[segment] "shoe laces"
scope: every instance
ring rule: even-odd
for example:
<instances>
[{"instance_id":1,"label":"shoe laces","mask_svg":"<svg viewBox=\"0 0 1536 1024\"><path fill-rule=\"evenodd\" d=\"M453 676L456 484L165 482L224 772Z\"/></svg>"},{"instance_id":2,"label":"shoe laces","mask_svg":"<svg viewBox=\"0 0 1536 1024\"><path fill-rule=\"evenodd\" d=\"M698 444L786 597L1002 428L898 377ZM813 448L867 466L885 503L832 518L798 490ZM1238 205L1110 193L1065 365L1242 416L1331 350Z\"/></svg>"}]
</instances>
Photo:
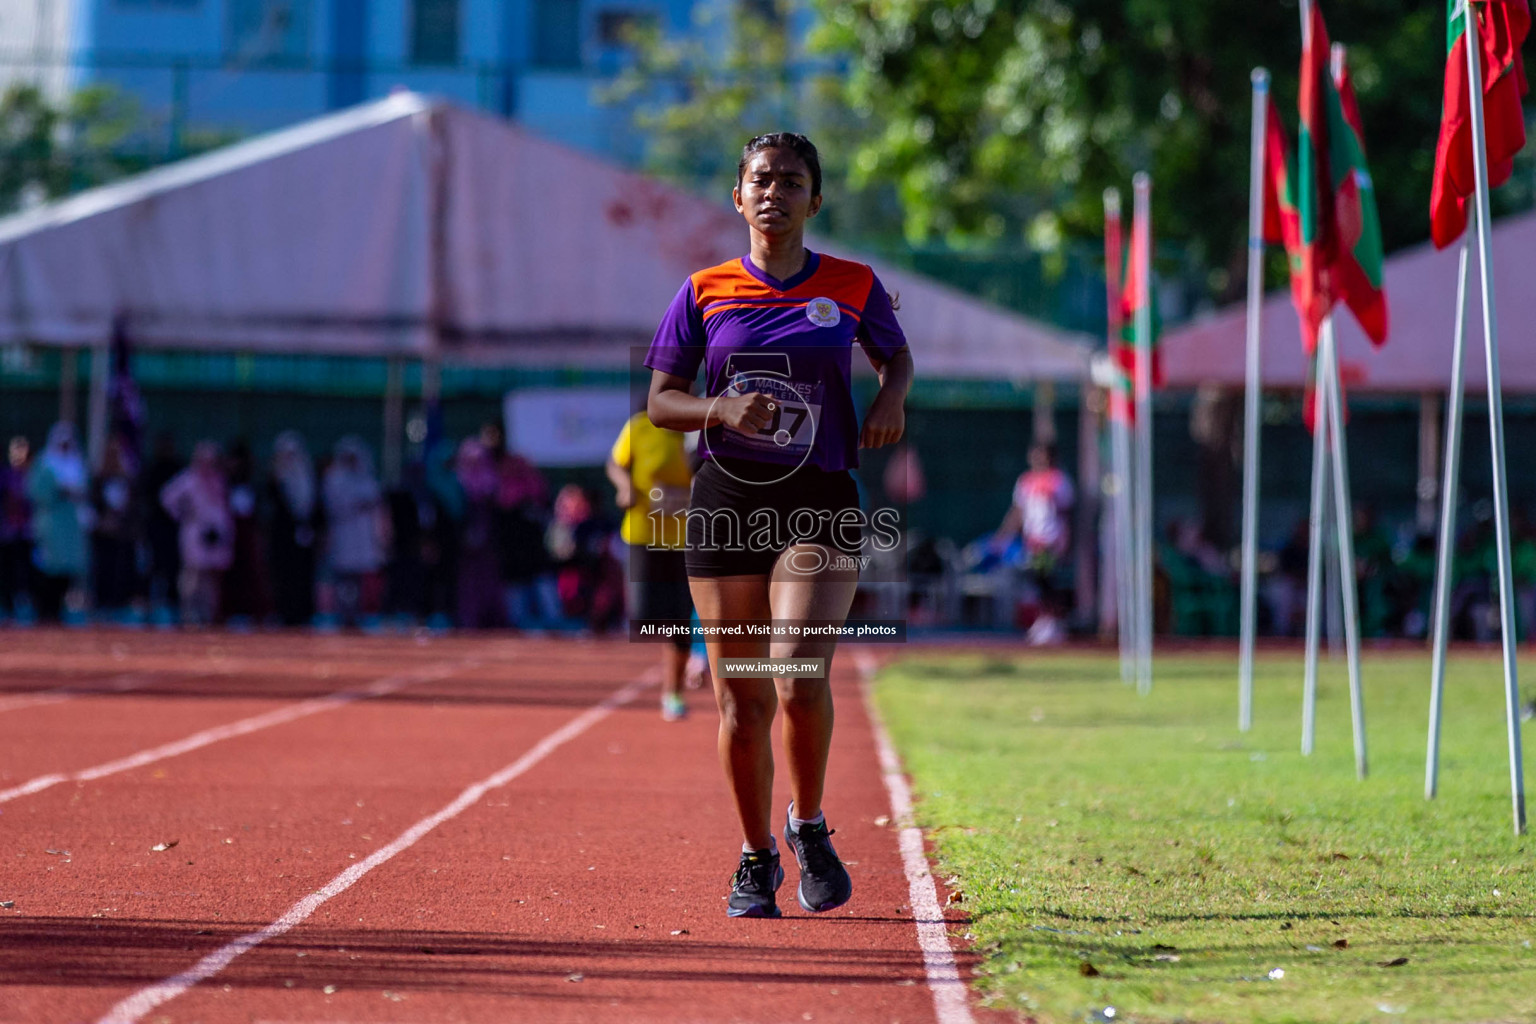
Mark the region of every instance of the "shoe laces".
<instances>
[{"instance_id":1,"label":"shoe laces","mask_svg":"<svg viewBox=\"0 0 1536 1024\"><path fill-rule=\"evenodd\" d=\"M773 855L759 855L743 853L738 868L732 877L732 887L752 892L769 892L772 888Z\"/></svg>"},{"instance_id":2,"label":"shoe laces","mask_svg":"<svg viewBox=\"0 0 1536 1024\"><path fill-rule=\"evenodd\" d=\"M813 874L822 874L841 862L830 843L830 838L835 832L824 824L803 826L796 834L805 858L807 870Z\"/></svg>"}]
</instances>

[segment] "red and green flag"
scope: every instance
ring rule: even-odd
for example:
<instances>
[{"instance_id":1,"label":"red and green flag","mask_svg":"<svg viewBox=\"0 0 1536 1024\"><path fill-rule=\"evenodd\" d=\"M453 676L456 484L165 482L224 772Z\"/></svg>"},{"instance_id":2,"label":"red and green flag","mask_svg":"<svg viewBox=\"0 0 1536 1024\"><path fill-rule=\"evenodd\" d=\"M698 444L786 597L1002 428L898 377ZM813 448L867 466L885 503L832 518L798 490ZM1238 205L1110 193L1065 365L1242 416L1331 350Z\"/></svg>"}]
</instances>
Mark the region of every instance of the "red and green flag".
<instances>
[{"instance_id":1,"label":"red and green flag","mask_svg":"<svg viewBox=\"0 0 1536 1024\"><path fill-rule=\"evenodd\" d=\"M1295 189L1295 168L1289 142L1277 108L1272 97L1268 101L1264 162L1265 185L1263 219L1263 239L1266 244L1282 245L1287 253L1300 256L1300 216Z\"/></svg>"},{"instance_id":2,"label":"red and green flag","mask_svg":"<svg viewBox=\"0 0 1536 1024\"><path fill-rule=\"evenodd\" d=\"M1160 320L1155 294L1155 282L1148 267L1143 265L1143 252L1151 252L1150 224L1136 217L1133 221L1130 244L1126 252L1120 297L1120 342L1115 348L1114 359L1129 392L1134 395L1138 359L1142 346L1136 336L1136 322L1140 306L1143 281L1147 282L1146 290L1151 298L1151 338L1144 342L1150 353L1150 380L1153 388L1160 388L1165 381L1158 343Z\"/></svg>"},{"instance_id":3,"label":"red and green flag","mask_svg":"<svg viewBox=\"0 0 1536 1024\"><path fill-rule=\"evenodd\" d=\"M1114 216L1107 216L1105 230L1105 264L1109 351L1113 372L1113 385L1109 391L1109 412L1113 422L1134 423L1135 417L1131 382L1124 369L1125 359L1120 352L1124 342L1122 335L1122 301L1121 282L1124 270L1124 259L1122 225L1117 211Z\"/></svg>"},{"instance_id":4,"label":"red and green flag","mask_svg":"<svg viewBox=\"0 0 1536 1024\"><path fill-rule=\"evenodd\" d=\"M1337 252L1332 281L1338 297L1346 303L1374 345L1385 344L1388 330L1388 313L1383 281L1384 252L1379 218L1372 179L1366 161L1363 133L1355 94L1341 48L1333 69L1335 92L1330 107L1330 155L1336 182L1334 200Z\"/></svg>"},{"instance_id":5,"label":"red and green flag","mask_svg":"<svg viewBox=\"0 0 1536 1024\"><path fill-rule=\"evenodd\" d=\"M1477 15L1489 186L1496 187L1508 180L1513 170L1513 159L1525 144L1525 126L1521 99L1529 89L1519 49L1530 31L1531 19L1528 0L1480 0L1471 6ZM1472 143L1472 104L1467 62L1467 0L1447 0L1447 51L1441 124L1437 147L1430 208L1432 240L1441 249L1458 239L1467 226L1466 204L1476 191Z\"/></svg>"},{"instance_id":6,"label":"red and green flag","mask_svg":"<svg viewBox=\"0 0 1536 1024\"><path fill-rule=\"evenodd\" d=\"M1299 257L1293 259L1293 293L1302 322L1304 348L1309 355L1315 351L1318 330L1338 300L1345 300L1375 345L1386 341L1387 313L1382 277L1383 261L1382 236L1353 89L1341 61L1337 80L1331 69L1331 48L1320 5L1313 3L1302 55L1299 98L1300 132L1296 164L1296 206L1300 230Z\"/></svg>"},{"instance_id":7,"label":"red and green flag","mask_svg":"<svg viewBox=\"0 0 1536 1024\"><path fill-rule=\"evenodd\" d=\"M1311 5L1310 23L1303 46L1299 91L1299 140L1297 150L1297 207L1300 230L1299 280L1295 282L1294 291L1302 323L1304 347L1309 355L1315 351L1318 329L1332 308L1335 297L1331 273L1337 251L1336 224L1334 213L1335 179L1331 161L1329 109L1334 92L1329 67L1330 46L1319 4Z\"/></svg>"},{"instance_id":8,"label":"red and green flag","mask_svg":"<svg viewBox=\"0 0 1536 1024\"><path fill-rule=\"evenodd\" d=\"M1300 212L1297 197L1295 164L1290 145L1279 111L1271 96L1267 115L1264 160L1264 188L1263 239L1266 244L1282 246L1287 256L1293 300L1299 314L1304 312L1306 299L1302 288L1303 272ZM1303 326L1307 326L1307 318L1302 315ZM1309 344L1307 348L1315 350L1315 344Z\"/></svg>"},{"instance_id":9,"label":"red and green flag","mask_svg":"<svg viewBox=\"0 0 1536 1024\"><path fill-rule=\"evenodd\" d=\"M1300 215L1297 207L1295 166L1288 139L1278 110L1271 99L1266 125L1263 241L1267 244L1283 246L1288 258L1293 295L1297 308L1301 310L1301 234ZM1304 424L1309 432L1316 432L1318 352L1314 342L1307 357L1307 376L1304 388L1302 414Z\"/></svg>"}]
</instances>

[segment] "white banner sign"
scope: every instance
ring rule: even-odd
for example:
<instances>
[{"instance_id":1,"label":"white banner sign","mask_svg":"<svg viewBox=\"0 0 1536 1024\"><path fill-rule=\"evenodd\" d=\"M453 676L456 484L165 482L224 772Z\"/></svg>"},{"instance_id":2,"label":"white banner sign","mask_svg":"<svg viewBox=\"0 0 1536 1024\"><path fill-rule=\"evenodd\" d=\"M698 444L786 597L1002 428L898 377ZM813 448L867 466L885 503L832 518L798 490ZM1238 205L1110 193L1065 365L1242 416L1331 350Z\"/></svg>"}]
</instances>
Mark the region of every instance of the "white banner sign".
<instances>
[{"instance_id":1,"label":"white banner sign","mask_svg":"<svg viewBox=\"0 0 1536 1024\"><path fill-rule=\"evenodd\" d=\"M521 389L507 393L504 399L505 429L508 445L537 465L563 467L604 465L621 429L630 416L631 396L626 388Z\"/></svg>"}]
</instances>

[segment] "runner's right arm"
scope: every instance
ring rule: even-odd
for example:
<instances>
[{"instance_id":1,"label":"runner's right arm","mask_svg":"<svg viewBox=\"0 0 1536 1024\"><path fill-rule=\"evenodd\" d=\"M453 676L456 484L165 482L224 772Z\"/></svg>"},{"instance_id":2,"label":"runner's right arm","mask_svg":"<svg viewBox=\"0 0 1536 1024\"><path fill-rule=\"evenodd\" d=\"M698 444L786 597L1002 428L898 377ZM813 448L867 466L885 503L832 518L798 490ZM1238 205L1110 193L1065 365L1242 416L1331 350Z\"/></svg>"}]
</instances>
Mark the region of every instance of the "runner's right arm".
<instances>
[{"instance_id":1,"label":"runner's right arm","mask_svg":"<svg viewBox=\"0 0 1536 1024\"><path fill-rule=\"evenodd\" d=\"M691 278L680 289L663 317L644 362L653 372L646 409L653 426L685 433L724 424L747 433L755 433L773 420L769 397L754 393L714 399L691 395L692 383L709 343Z\"/></svg>"},{"instance_id":2,"label":"runner's right arm","mask_svg":"<svg viewBox=\"0 0 1536 1024\"><path fill-rule=\"evenodd\" d=\"M647 404L648 414L654 426L684 432L708 428L722 423L743 432L754 433L772 422L771 399L762 393L752 392L733 397L708 398L690 394L691 380L654 369Z\"/></svg>"}]
</instances>

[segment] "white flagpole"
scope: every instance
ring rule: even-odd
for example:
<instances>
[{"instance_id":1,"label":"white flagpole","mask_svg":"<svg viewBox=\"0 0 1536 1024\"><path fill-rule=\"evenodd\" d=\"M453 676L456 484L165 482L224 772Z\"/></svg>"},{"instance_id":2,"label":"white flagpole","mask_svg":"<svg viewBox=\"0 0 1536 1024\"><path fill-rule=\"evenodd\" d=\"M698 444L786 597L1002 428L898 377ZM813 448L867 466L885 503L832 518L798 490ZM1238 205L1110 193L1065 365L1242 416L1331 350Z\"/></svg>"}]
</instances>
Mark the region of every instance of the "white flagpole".
<instances>
[{"instance_id":1,"label":"white flagpole","mask_svg":"<svg viewBox=\"0 0 1536 1024\"><path fill-rule=\"evenodd\" d=\"M1324 571L1324 523L1326 518L1329 410L1324 390L1329 382L1322 370L1320 355L1314 370L1314 388L1313 461L1309 526L1308 570L1304 670L1304 691L1301 751L1306 756L1314 750L1318 655Z\"/></svg>"},{"instance_id":2,"label":"white flagpole","mask_svg":"<svg viewBox=\"0 0 1536 1024\"><path fill-rule=\"evenodd\" d=\"M1136 659L1139 648L1136 635L1139 620L1136 608L1136 564L1133 524L1130 442L1128 424L1120 421L1112 423L1111 441L1116 491L1114 508L1116 560L1119 605L1118 626L1122 683L1131 684L1136 681Z\"/></svg>"},{"instance_id":3,"label":"white flagpole","mask_svg":"<svg viewBox=\"0 0 1536 1024\"><path fill-rule=\"evenodd\" d=\"M1138 236L1133 230L1133 243L1139 247L1134 256L1140 268L1135 326L1136 360L1136 472L1138 479L1136 499L1140 537L1138 560L1140 583L1137 612L1139 618L1138 639L1139 643L1138 692L1144 695L1150 692L1152 684L1153 620L1153 531L1151 367L1153 352L1151 305L1151 270L1150 175L1142 171L1133 178L1134 222L1144 228Z\"/></svg>"},{"instance_id":4,"label":"white flagpole","mask_svg":"<svg viewBox=\"0 0 1536 1024\"><path fill-rule=\"evenodd\" d=\"M1337 660L1345 630L1342 591L1343 586L1340 559L1335 533L1332 541L1324 545L1324 574L1323 635L1330 660ZM1333 514L1334 507L1330 497L1325 514L1325 524ZM1329 468L1330 474L1332 467L1330 460Z\"/></svg>"},{"instance_id":5,"label":"white flagpole","mask_svg":"<svg viewBox=\"0 0 1536 1024\"><path fill-rule=\"evenodd\" d=\"M1326 499L1327 418L1323 390L1325 382L1319 368L1314 367L1314 429L1312 498L1309 527L1308 599L1306 617L1302 751L1305 756L1312 752L1315 738L1315 719L1316 681L1321 605L1321 586L1324 569L1323 560L1323 537L1324 503ZM1311 31L1311 0L1299 0L1298 8L1300 19L1303 51L1309 43Z\"/></svg>"},{"instance_id":6,"label":"white flagpole","mask_svg":"<svg viewBox=\"0 0 1536 1024\"><path fill-rule=\"evenodd\" d=\"M1494 498L1501 614L1501 641L1505 682L1507 736L1515 834L1525 834L1526 822L1516 655L1516 631L1511 556L1511 543L1496 311L1494 300L1486 136L1480 63L1480 27L1474 6L1466 4L1465 9L1465 33L1471 103L1477 223L1493 472Z\"/></svg>"},{"instance_id":7,"label":"white flagpole","mask_svg":"<svg viewBox=\"0 0 1536 1024\"><path fill-rule=\"evenodd\" d=\"M1252 118L1247 307L1247 331L1241 588L1240 601L1239 731L1252 729L1253 663L1256 622L1257 503L1260 447L1260 353L1263 289L1263 231L1266 123L1268 107L1269 74L1263 67L1252 70Z\"/></svg>"},{"instance_id":8,"label":"white flagpole","mask_svg":"<svg viewBox=\"0 0 1536 1024\"><path fill-rule=\"evenodd\" d=\"M1367 761L1362 684L1360 674L1359 623L1352 531L1352 509L1349 494L1347 452L1337 351L1332 314L1323 320L1320 340L1323 356L1320 371L1328 376L1325 394L1332 428L1329 438L1332 448L1331 458L1334 486L1334 509L1342 594L1354 748L1357 778L1364 779L1367 774Z\"/></svg>"},{"instance_id":9,"label":"white flagpole","mask_svg":"<svg viewBox=\"0 0 1536 1024\"><path fill-rule=\"evenodd\" d=\"M1115 415L1115 407L1123 402L1123 396L1117 395L1120 368L1114 365L1114 349L1120 342L1118 336L1121 280L1119 261L1123 253L1123 233L1121 229L1121 199L1118 189L1108 187L1103 194L1107 242L1112 224L1117 244L1113 253L1106 244L1106 285L1110 356L1115 385L1110 392L1110 431L1112 472L1116 490L1113 497L1114 565L1117 588L1117 635L1120 650L1122 682L1128 684L1135 682L1136 625L1134 573L1136 564L1132 527L1130 445L1128 425L1122 416Z\"/></svg>"},{"instance_id":10,"label":"white flagpole","mask_svg":"<svg viewBox=\"0 0 1536 1024\"><path fill-rule=\"evenodd\" d=\"M1437 793L1439 744L1446 651L1449 628L1450 580L1456 533L1456 509L1461 453L1466 298L1469 266L1470 234L1465 232L1461 239L1453 348L1452 376L1446 411L1446 434L1439 537L1432 618L1432 686L1426 760L1425 797L1432 800Z\"/></svg>"}]
</instances>

